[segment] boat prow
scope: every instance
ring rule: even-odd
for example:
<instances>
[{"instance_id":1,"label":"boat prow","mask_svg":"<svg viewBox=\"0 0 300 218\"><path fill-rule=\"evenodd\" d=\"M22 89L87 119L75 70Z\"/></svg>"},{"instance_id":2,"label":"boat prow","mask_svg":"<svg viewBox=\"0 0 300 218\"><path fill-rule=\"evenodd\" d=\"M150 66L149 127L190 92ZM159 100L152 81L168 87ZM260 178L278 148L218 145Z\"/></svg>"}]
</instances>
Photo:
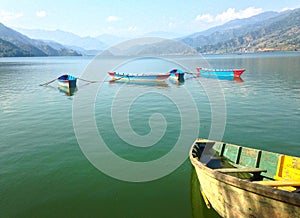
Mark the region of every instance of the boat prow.
<instances>
[{"instance_id":1,"label":"boat prow","mask_svg":"<svg viewBox=\"0 0 300 218\"><path fill-rule=\"evenodd\" d=\"M76 86L77 78L71 75L65 74L57 78L58 82L58 86L68 88L76 88Z\"/></svg>"},{"instance_id":2,"label":"boat prow","mask_svg":"<svg viewBox=\"0 0 300 218\"><path fill-rule=\"evenodd\" d=\"M234 74L234 77L239 77L242 75L240 74L244 74L242 73L246 70L244 69L235 69L233 70Z\"/></svg>"},{"instance_id":3,"label":"boat prow","mask_svg":"<svg viewBox=\"0 0 300 218\"><path fill-rule=\"evenodd\" d=\"M175 68L170 71L169 72L170 76L169 78L179 82L184 82L184 74L186 73L181 70L176 68Z\"/></svg>"},{"instance_id":4,"label":"boat prow","mask_svg":"<svg viewBox=\"0 0 300 218\"><path fill-rule=\"evenodd\" d=\"M190 153L190 159L196 171L201 187L201 192L210 205L223 217L258 217L262 218L266 217L279 218L300 217L300 158L266 151L249 148L231 144L203 139L197 139L192 146Z\"/></svg>"}]
</instances>

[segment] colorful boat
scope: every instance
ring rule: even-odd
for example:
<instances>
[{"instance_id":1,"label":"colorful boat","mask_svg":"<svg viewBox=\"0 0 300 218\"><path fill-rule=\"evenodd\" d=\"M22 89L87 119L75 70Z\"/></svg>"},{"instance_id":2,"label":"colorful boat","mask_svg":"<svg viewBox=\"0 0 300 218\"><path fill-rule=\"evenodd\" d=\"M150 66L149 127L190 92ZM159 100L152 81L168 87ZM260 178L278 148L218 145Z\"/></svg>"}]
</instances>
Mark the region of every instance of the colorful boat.
<instances>
[{"instance_id":1,"label":"colorful boat","mask_svg":"<svg viewBox=\"0 0 300 218\"><path fill-rule=\"evenodd\" d=\"M184 74L185 74L182 70L174 68L175 69L173 69L168 73L170 73L170 77L168 78L175 80L175 81L184 82Z\"/></svg>"},{"instance_id":2,"label":"colorful boat","mask_svg":"<svg viewBox=\"0 0 300 218\"><path fill-rule=\"evenodd\" d=\"M258 217L262 218L266 217L279 218L300 217L300 158L261 150L244 147L226 143L203 139L197 139L192 146L190 153L190 160L194 167L201 187L200 191L208 207L212 206L221 217Z\"/></svg>"},{"instance_id":3,"label":"colorful boat","mask_svg":"<svg viewBox=\"0 0 300 218\"><path fill-rule=\"evenodd\" d=\"M58 82L58 86L62 87L71 88L76 88L76 86L77 78L71 75L65 74L57 78Z\"/></svg>"},{"instance_id":4,"label":"colorful boat","mask_svg":"<svg viewBox=\"0 0 300 218\"><path fill-rule=\"evenodd\" d=\"M163 74L135 74L121 73L113 72L109 72L107 73L111 76L112 80L128 81L143 82L163 81L167 79L170 75L169 73Z\"/></svg>"},{"instance_id":5,"label":"colorful boat","mask_svg":"<svg viewBox=\"0 0 300 218\"><path fill-rule=\"evenodd\" d=\"M197 67L196 69L198 73L198 76L204 75L205 76L225 77L240 77L241 75L245 70L246 69L212 69Z\"/></svg>"}]
</instances>

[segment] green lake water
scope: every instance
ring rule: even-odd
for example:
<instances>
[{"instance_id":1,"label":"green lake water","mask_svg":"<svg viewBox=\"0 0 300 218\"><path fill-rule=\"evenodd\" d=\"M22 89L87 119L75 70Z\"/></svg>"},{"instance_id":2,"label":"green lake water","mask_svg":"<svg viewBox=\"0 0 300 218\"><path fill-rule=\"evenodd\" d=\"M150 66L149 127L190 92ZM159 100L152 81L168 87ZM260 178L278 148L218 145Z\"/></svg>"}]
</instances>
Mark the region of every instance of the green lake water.
<instances>
[{"instance_id":1,"label":"green lake water","mask_svg":"<svg viewBox=\"0 0 300 218\"><path fill-rule=\"evenodd\" d=\"M300 156L300 53L271 53L269 54L213 55L202 57L180 57L164 59L147 58L135 60L116 67L115 70L126 72L165 72L174 67L195 71L195 67L204 63L216 68L246 68L241 80L221 80L213 78L195 78L187 73L185 84L176 84L168 80L162 84L109 83L100 65L93 69L93 76L89 76L86 72L93 58L89 57L15 58L0 58L0 217L219 217L212 209L208 210L203 202L196 177L188 158L188 150L195 137L222 136L222 141L296 156ZM68 73L84 79L97 80L97 72L102 82L90 83L78 80L78 89L71 97L58 89L56 81L47 86L38 86L59 76L64 73ZM173 147L181 136L185 138L178 153L182 160L175 168L177 158L167 158L161 163L140 170L138 163L147 163L159 159L173 150ZM94 134L93 126L89 122L84 108L89 107L87 99L92 99L91 111L98 134ZM146 135L157 130L164 130L161 137L150 146L145 144L152 139ZM129 160L132 165L121 164L112 160L109 150L122 159ZM135 146L126 140L127 135L129 140L140 137L142 142ZM97 148L104 145L108 146L108 151L98 152ZM102 138L102 144L97 142L97 136ZM127 111L123 108L126 104L130 106ZM95 96L91 93L96 88L97 92ZM155 172L162 172L161 176L157 176ZM107 58L106 63L114 60Z\"/></svg>"}]
</instances>

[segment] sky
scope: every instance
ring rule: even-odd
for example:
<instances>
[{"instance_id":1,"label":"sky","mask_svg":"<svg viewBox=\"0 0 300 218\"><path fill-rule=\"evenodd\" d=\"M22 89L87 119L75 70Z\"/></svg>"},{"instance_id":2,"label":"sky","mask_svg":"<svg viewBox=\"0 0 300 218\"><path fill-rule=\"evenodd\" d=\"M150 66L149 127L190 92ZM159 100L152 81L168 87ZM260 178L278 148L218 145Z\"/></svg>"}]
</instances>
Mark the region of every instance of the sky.
<instances>
[{"instance_id":1,"label":"sky","mask_svg":"<svg viewBox=\"0 0 300 218\"><path fill-rule=\"evenodd\" d=\"M246 18L267 11L275 11L280 12L289 9L300 8L300 0L203 0L108 0L5 0L1 0L0 7L0 22L9 27L14 28L57 30L57 29L74 33L80 36L98 36L104 34L108 34L125 37L138 37L150 32L168 32L181 35L185 35L205 30L211 27L222 24L231 20L239 18Z\"/></svg>"}]
</instances>

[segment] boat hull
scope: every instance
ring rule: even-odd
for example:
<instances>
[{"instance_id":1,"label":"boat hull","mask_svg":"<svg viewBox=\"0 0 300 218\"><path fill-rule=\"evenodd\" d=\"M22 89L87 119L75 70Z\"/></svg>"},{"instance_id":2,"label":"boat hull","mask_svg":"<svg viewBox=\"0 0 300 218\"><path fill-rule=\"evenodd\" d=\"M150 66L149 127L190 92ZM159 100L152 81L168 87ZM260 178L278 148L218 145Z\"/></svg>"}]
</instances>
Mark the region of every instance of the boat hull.
<instances>
[{"instance_id":1,"label":"boat hull","mask_svg":"<svg viewBox=\"0 0 300 218\"><path fill-rule=\"evenodd\" d=\"M198 179L201 185L201 189L211 205L222 217L266 217L281 218L296 217L300 217L300 194L285 191L265 186L227 174L219 172L209 167L209 163L205 164L200 162L198 157L194 155L196 141L190 152L190 159L196 171Z\"/></svg>"},{"instance_id":2,"label":"boat hull","mask_svg":"<svg viewBox=\"0 0 300 218\"><path fill-rule=\"evenodd\" d=\"M224 77L240 77L243 73L246 70L244 69L213 69L197 68L197 70L200 76L207 76Z\"/></svg>"},{"instance_id":3,"label":"boat hull","mask_svg":"<svg viewBox=\"0 0 300 218\"><path fill-rule=\"evenodd\" d=\"M163 81L167 79L170 75L171 74L121 74L114 72L109 72L108 74L111 76L112 80L125 81L143 82L144 82Z\"/></svg>"},{"instance_id":4,"label":"boat hull","mask_svg":"<svg viewBox=\"0 0 300 218\"><path fill-rule=\"evenodd\" d=\"M65 74L67 75L63 75L58 78L58 85L59 87L70 88L76 88L77 80L78 79L70 75Z\"/></svg>"}]
</instances>

